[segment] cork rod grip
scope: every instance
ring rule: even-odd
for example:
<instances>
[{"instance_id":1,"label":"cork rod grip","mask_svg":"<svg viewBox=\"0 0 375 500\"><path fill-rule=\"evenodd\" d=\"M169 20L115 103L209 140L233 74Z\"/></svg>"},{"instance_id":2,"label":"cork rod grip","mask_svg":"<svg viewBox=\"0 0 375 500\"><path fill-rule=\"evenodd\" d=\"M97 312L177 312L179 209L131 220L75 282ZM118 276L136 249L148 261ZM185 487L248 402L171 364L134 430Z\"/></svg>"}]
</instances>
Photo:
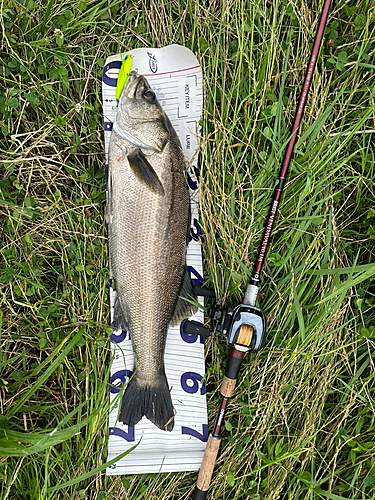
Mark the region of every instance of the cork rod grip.
<instances>
[{"instance_id":1,"label":"cork rod grip","mask_svg":"<svg viewBox=\"0 0 375 500\"><path fill-rule=\"evenodd\" d=\"M224 376L221 387L221 395L224 397L231 398L234 392L234 391L236 384L236 380L234 379L229 378L226 376Z\"/></svg>"},{"instance_id":2,"label":"cork rod grip","mask_svg":"<svg viewBox=\"0 0 375 500\"><path fill-rule=\"evenodd\" d=\"M207 491L209 487L219 448L221 439L209 436L203 459L198 478L197 483L197 489L203 491Z\"/></svg>"}]
</instances>

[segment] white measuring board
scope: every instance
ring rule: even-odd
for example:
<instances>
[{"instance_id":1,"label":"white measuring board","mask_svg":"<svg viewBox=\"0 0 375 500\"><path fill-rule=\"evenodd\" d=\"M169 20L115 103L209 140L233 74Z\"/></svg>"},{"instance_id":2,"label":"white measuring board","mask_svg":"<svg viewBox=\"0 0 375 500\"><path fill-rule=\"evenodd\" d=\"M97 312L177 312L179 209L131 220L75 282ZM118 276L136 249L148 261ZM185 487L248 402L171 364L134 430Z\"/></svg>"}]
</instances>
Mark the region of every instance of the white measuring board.
<instances>
[{"instance_id":1,"label":"white measuring board","mask_svg":"<svg viewBox=\"0 0 375 500\"><path fill-rule=\"evenodd\" d=\"M133 429L118 421L119 405L121 399L111 413L109 419L108 461L139 443L136 449L107 469L107 475L132 474L198 470L201 464L208 436L203 339L199 336L184 336L181 325L168 329L164 362L173 404L176 414L173 432L160 430L144 417ZM187 176L191 199L191 233L186 258L193 284L202 283L203 269L201 252L198 207L199 200L197 188L197 151L199 144L199 122L203 106L202 74L199 62L190 50L177 44L158 49L140 48L128 52L133 58L132 69L146 77L180 138L183 151L187 159ZM127 332L116 330L111 337L113 359L109 389L111 402L117 397L121 387L132 373L134 362L131 342ZM108 58L104 67L102 87L106 156L107 160L109 140L117 109L115 93L119 69L126 54L117 54ZM111 322L113 318L114 301L116 292L110 289ZM203 312L199 311L189 319L203 324Z\"/></svg>"}]
</instances>

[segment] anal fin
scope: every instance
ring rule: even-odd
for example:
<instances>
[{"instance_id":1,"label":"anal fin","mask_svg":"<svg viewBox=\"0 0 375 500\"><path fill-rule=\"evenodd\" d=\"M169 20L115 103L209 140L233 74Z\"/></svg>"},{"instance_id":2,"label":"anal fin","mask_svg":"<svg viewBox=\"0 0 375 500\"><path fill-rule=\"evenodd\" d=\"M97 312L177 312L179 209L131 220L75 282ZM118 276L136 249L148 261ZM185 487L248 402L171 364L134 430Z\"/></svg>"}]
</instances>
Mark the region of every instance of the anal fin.
<instances>
[{"instance_id":1,"label":"anal fin","mask_svg":"<svg viewBox=\"0 0 375 500\"><path fill-rule=\"evenodd\" d=\"M114 316L113 323L112 323L114 328L120 330L128 330L128 326L127 321L121 307L118 297L116 297L114 305Z\"/></svg>"}]
</instances>

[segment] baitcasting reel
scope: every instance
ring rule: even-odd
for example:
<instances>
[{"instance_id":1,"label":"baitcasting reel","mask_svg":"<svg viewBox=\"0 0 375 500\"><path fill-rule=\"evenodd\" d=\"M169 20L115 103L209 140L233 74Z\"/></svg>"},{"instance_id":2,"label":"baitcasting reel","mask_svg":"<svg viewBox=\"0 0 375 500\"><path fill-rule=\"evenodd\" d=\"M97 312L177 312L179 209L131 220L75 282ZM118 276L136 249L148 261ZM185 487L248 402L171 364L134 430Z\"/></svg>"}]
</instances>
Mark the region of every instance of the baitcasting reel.
<instances>
[{"instance_id":1,"label":"baitcasting reel","mask_svg":"<svg viewBox=\"0 0 375 500\"><path fill-rule=\"evenodd\" d=\"M225 336L228 345L234 347L255 353L263 347L267 328L267 320L265 315L262 310L254 306L243 304L238 304L230 306L226 308L221 308L221 299L219 299L215 305L210 307L207 314L210 320L210 329L190 321L185 321L183 325L183 332L186 334L200 335L204 337L212 336L216 332L223 334ZM214 291L198 285L194 285L194 294L209 297L215 297Z\"/></svg>"}]
</instances>

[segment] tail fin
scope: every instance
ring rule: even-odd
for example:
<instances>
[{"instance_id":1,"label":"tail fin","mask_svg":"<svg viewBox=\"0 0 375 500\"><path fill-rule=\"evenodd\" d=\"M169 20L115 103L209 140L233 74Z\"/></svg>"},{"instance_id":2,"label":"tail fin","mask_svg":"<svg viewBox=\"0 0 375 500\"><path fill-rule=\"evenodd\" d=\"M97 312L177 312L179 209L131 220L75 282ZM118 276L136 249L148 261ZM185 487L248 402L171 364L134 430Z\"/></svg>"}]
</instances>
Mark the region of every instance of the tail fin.
<instances>
[{"instance_id":1,"label":"tail fin","mask_svg":"<svg viewBox=\"0 0 375 500\"><path fill-rule=\"evenodd\" d=\"M174 411L168 384L164 371L159 380L159 384L155 386L145 386L139 384L136 375L131 378L125 390L122 400L119 421L129 426L133 426L139 422L144 415L147 418L160 429L165 430L172 431L174 424Z\"/></svg>"}]
</instances>

